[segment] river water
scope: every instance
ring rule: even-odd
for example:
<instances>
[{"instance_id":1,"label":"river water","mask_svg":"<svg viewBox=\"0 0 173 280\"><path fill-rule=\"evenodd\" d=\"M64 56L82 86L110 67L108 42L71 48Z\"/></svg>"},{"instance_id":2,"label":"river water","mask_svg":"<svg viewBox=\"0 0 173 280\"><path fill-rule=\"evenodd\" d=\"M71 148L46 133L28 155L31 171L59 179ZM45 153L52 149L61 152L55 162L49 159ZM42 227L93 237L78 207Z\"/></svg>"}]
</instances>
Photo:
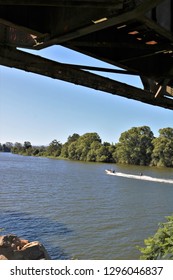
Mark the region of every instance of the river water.
<instances>
[{"instance_id":1,"label":"river water","mask_svg":"<svg viewBox=\"0 0 173 280\"><path fill-rule=\"evenodd\" d=\"M158 227L158 222L165 222L165 216L173 214L173 184L169 184L158 182L141 180L137 180L120 176L110 176L105 173L105 168L113 168L118 172L129 174L138 174L141 172L147 176L169 180L173 179L173 169L129 166L120 166L109 164L86 163L63 160L56 160L44 158L27 157L5 153L0 153L0 204L1 212L0 227L1 235L12 233L31 241L38 240L43 243L46 248L53 259L69 259L69 258L80 259L98 260L105 259L139 259L140 253L136 247L138 245L143 246L143 240L154 234Z\"/></svg>"}]
</instances>

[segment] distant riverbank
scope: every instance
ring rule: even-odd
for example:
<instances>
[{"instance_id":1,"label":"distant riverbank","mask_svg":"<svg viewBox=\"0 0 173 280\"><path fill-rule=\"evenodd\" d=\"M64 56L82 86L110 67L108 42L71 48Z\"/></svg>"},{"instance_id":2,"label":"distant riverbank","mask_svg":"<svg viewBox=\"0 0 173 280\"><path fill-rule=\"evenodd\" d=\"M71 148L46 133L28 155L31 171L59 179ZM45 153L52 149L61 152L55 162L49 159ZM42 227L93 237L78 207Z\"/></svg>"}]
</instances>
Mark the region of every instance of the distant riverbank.
<instances>
[{"instance_id":1,"label":"distant riverbank","mask_svg":"<svg viewBox=\"0 0 173 280\"><path fill-rule=\"evenodd\" d=\"M156 138L151 130L148 126L143 126L139 127L134 127L129 130L122 133L119 139L119 142L115 144L111 144L107 142L102 142L101 138L96 132L92 133L86 133L81 136L75 133L71 136L69 136L66 143L62 144L55 139L47 146L33 146L29 141L25 141L24 144L18 143L13 144L9 142L0 146L0 151L8 152L11 151L12 153L33 156L40 156L63 159L68 159L78 161L92 162L113 163L146 166L173 167L173 128L164 128L159 130L159 136Z\"/></svg>"}]
</instances>

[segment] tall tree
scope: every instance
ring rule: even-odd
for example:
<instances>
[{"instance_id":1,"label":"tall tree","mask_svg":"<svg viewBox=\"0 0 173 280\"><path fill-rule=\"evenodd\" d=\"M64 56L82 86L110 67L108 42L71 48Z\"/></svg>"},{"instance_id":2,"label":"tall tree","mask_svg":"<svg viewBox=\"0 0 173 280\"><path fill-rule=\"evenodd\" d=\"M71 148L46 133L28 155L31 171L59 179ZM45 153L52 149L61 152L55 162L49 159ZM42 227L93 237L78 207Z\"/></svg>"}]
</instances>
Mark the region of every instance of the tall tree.
<instances>
[{"instance_id":1,"label":"tall tree","mask_svg":"<svg viewBox=\"0 0 173 280\"><path fill-rule=\"evenodd\" d=\"M31 142L27 141L25 141L24 144L24 149L27 149L32 148Z\"/></svg>"},{"instance_id":2,"label":"tall tree","mask_svg":"<svg viewBox=\"0 0 173 280\"><path fill-rule=\"evenodd\" d=\"M47 155L49 156L53 156L57 157L59 156L61 152L62 144L58 141L56 139L52 141L49 145L47 149Z\"/></svg>"},{"instance_id":3,"label":"tall tree","mask_svg":"<svg viewBox=\"0 0 173 280\"><path fill-rule=\"evenodd\" d=\"M129 130L122 133L120 137L119 142L116 147L116 156L117 162L125 164L144 165L149 165L153 148L152 141L154 137L153 133L149 127L147 126L143 126L139 127L133 127Z\"/></svg>"},{"instance_id":4,"label":"tall tree","mask_svg":"<svg viewBox=\"0 0 173 280\"><path fill-rule=\"evenodd\" d=\"M163 128L159 130L159 137L155 138L153 141L153 145L154 147L152 155L152 159L151 164L155 166L162 166L169 167L173 167L173 128L167 127L169 128Z\"/></svg>"},{"instance_id":5,"label":"tall tree","mask_svg":"<svg viewBox=\"0 0 173 280\"><path fill-rule=\"evenodd\" d=\"M100 144L101 142L100 136L96 133L95 132L93 133L86 133L78 138L76 141L74 141L69 145L68 150L69 158L72 159L84 161L94 161L94 159L93 155L89 155L87 154L92 152L90 152L92 144L92 143L96 142Z\"/></svg>"},{"instance_id":6,"label":"tall tree","mask_svg":"<svg viewBox=\"0 0 173 280\"><path fill-rule=\"evenodd\" d=\"M74 135L68 137L67 142L66 142L62 145L61 154L60 156L64 158L69 158L73 157L74 155L72 157L71 153L70 156L68 150L71 143L75 142L79 139L80 135L76 133L72 134Z\"/></svg>"},{"instance_id":7,"label":"tall tree","mask_svg":"<svg viewBox=\"0 0 173 280\"><path fill-rule=\"evenodd\" d=\"M6 143L2 145L2 151L5 152L11 152L12 146L13 148L13 143L9 142L6 142Z\"/></svg>"},{"instance_id":8,"label":"tall tree","mask_svg":"<svg viewBox=\"0 0 173 280\"><path fill-rule=\"evenodd\" d=\"M75 132L72 136L70 135L67 140L68 145L69 144L79 139L80 135L76 133Z\"/></svg>"},{"instance_id":9,"label":"tall tree","mask_svg":"<svg viewBox=\"0 0 173 280\"><path fill-rule=\"evenodd\" d=\"M13 153L20 154L22 152L23 148L22 144L18 142L15 142L14 147L13 145L12 151Z\"/></svg>"}]
</instances>

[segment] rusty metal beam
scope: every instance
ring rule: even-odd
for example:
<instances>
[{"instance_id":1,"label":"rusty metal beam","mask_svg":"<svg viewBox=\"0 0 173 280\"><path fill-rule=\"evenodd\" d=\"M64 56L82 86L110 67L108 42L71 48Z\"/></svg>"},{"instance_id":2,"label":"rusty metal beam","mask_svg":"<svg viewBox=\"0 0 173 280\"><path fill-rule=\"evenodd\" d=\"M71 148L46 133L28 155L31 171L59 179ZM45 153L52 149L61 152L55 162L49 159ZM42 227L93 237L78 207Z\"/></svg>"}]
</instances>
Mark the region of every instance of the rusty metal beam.
<instances>
[{"instance_id":1,"label":"rusty metal beam","mask_svg":"<svg viewBox=\"0 0 173 280\"><path fill-rule=\"evenodd\" d=\"M83 65L69 64L65 64L63 63L62 65L75 68L78 69L93 71L102 72L112 73L126 75L138 75L139 77L139 73L137 73L133 71L124 70L118 69L107 68L101 67L96 67Z\"/></svg>"},{"instance_id":2,"label":"rusty metal beam","mask_svg":"<svg viewBox=\"0 0 173 280\"><path fill-rule=\"evenodd\" d=\"M5 26L9 26L7 27L14 28L20 30L29 34L32 34L40 37L44 35L44 34L41 33L35 30L28 28L24 26L19 25L9 21L2 18L0 18L0 24L4 25Z\"/></svg>"},{"instance_id":3,"label":"rusty metal beam","mask_svg":"<svg viewBox=\"0 0 173 280\"><path fill-rule=\"evenodd\" d=\"M64 7L79 7L85 8L89 7L96 8L100 7L101 8L106 8L109 6L116 6L120 5L120 9L123 5L123 0L116 0L116 4L114 0L106 0L108 1L102 0L58 0L4 0L0 0L0 5L10 5L21 6L19 5L26 6L45 6Z\"/></svg>"},{"instance_id":4,"label":"rusty metal beam","mask_svg":"<svg viewBox=\"0 0 173 280\"><path fill-rule=\"evenodd\" d=\"M165 50L161 50L159 51L158 51L151 53L137 56L128 58L124 58L124 59L117 61L120 63L125 63L131 61L142 59L156 55L157 55L161 54L165 52Z\"/></svg>"},{"instance_id":5,"label":"rusty metal beam","mask_svg":"<svg viewBox=\"0 0 173 280\"><path fill-rule=\"evenodd\" d=\"M155 30L156 33L159 34L165 38L166 38L171 41L173 41L173 37L172 33L168 31L164 28L162 27L158 24L152 20L147 17L143 16L140 19L141 22L150 28L150 29Z\"/></svg>"},{"instance_id":6,"label":"rusty metal beam","mask_svg":"<svg viewBox=\"0 0 173 280\"><path fill-rule=\"evenodd\" d=\"M50 40L46 41L40 46L36 48L39 49L50 46L50 45L61 44L88 34L111 27L117 25L139 18L139 20L141 16L145 15L146 12L150 10L156 6L160 3L164 1L165 0L145 0L145 2L144 2L139 5L134 9L125 13L108 18L106 16L104 20L100 22L95 24L93 21L98 22L96 21L100 19L94 18L96 19L91 19L92 24L88 26L80 28L76 30L60 36L54 38Z\"/></svg>"},{"instance_id":7,"label":"rusty metal beam","mask_svg":"<svg viewBox=\"0 0 173 280\"><path fill-rule=\"evenodd\" d=\"M173 110L173 99L162 96L154 99L154 95L150 92L122 83L81 70L75 68L71 66L67 66L60 63L56 62L37 56L30 54L11 48L4 48L0 47L0 64L5 66L12 67L30 72L36 73L56 79L62 80L68 82L87 87L97 90L110 93L116 95L140 101L149 104L162 107Z\"/></svg>"},{"instance_id":8,"label":"rusty metal beam","mask_svg":"<svg viewBox=\"0 0 173 280\"><path fill-rule=\"evenodd\" d=\"M128 49L135 49L155 52L161 50L173 50L173 44L168 44L160 43L155 45L139 44L132 43L128 42L122 42L124 41L119 42L97 41L80 41L80 39L72 41L70 41L68 43L68 47L75 47L100 48L108 48L113 49L111 48L123 49L121 48L127 49L128 46Z\"/></svg>"}]
</instances>

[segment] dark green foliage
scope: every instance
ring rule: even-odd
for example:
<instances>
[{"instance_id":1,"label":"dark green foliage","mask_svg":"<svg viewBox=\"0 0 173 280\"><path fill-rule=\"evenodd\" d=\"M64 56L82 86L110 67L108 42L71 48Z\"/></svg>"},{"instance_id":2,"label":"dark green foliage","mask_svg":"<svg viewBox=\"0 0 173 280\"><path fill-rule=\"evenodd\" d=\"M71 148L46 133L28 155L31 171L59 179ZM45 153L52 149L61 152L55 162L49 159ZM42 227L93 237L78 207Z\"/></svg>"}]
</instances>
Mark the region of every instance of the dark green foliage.
<instances>
[{"instance_id":1,"label":"dark green foliage","mask_svg":"<svg viewBox=\"0 0 173 280\"><path fill-rule=\"evenodd\" d=\"M122 133L120 137L119 142L116 147L116 154L117 162L120 163L126 164L143 165L149 165L151 160L152 149L153 149L152 141L154 137L152 132L149 127L145 126L141 126L143 127L134 127L127 131Z\"/></svg>"},{"instance_id":2,"label":"dark green foliage","mask_svg":"<svg viewBox=\"0 0 173 280\"><path fill-rule=\"evenodd\" d=\"M23 151L23 147L21 143L16 142L13 147L11 151L12 153L19 154Z\"/></svg>"},{"instance_id":3,"label":"dark green foliage","mask_svg":"<svg viewBox=\"0 0 173 280\"><path fill-rule=\"evenodd\" d=\"M98 134L96 133L87 133L77 138L77 140L72 142L68 145L68 158L73 160L90 161L96 161L96 150L100 148L101 144L101 140Z\"/></svg>"},{"instance_id":4,"label":"dark green foliage","mask_svg":"<svg viewBox=\"0 0 173 280\"><path fill-rule=\"evenodd\" d=\"M173 259L173 216L168 216L167 218L166 216L167 222L159 224L159 227L157 231L154 236L147 238L149 239L144 240L144 242L146 246L142 248L138 246L138 248L142 254L140 258L145 260L149 260L168 259Z\"/></svg>"},{"instance_id":5,"label":"dark green foliage","mask_svg":"<svg viewBox=\"0 0 173 280\"><path fill-rule=\"evenodd\" d=\"M68 137L67 142L69 144L77 140L79 140L77 139L81 136L78 134L74 133L73 135Z\"/></svg>"},{"instance_id":6,"label":"dark green foliage","mask_svg":"<svg viewBox=\"0 0 173 280\"><path fill-rule=\"evenodd\" d=\"M61 153L62 144L58 141L56 139L52 141L49 145L46 150L46 155L49 156L58 157Z\"/></svg>"},{"instance_id":7,"label":"dark green foliage","mask_svg":"<svg viewBox=\"0 0 173 280\"><path fill-rule=\"evenodd\" d=\"M97 162L118 163L122 164L143 165L150 166L148 165L158 166L173 167L173 128L163 128L159 130L159 137L155 138L151 129L147 126L142 126L138 127L134 127L122 133L117 144L111 144L107 142L102 143L100 136L96 132L86 133L81 136L76 133L68 137L67 141L63 145L55 139L46 147L45 146L33 147L29 141L25 141L23 145L19 143L13 144L9 142L5 144L0 144L0 151L11 152L19 154L39 156L58 157L74 160Z\"/></svg>"},{"instance_id":8,"label":"dark green foliage","mask_svg":"<svg viewBox=\"0 0 173 280\"><path fill-rule=\"evenodd\" d=\"M32 146L30 142L29 141L25 141L24 144L24 149L25 149L28 150L26 149L32 148Z\"/></svg>"},{"instance_id":9,"label":"dark green foliage","mask_svg":"<svg viewBox=\"0 0 173 280\"><path fill-rule=\"evenodd\" d=\"M164 129L160 129L159 132L160 133L159 137L154 139L153 142L154 150L153 148L152 159L151 164L154 166L158 166L173 167L173 128L162 128Z\"/></svg>"},{"instance_id":10,"label":"dark green foliage","mask_svg":"<svg viewBox=\"0 0 173 280\"><path fill-rule=\"evenodd\" d=\"M9 142L4 143L6 144L1 144L0 142L0 152L11 152L12 146L13 148L13 143Z\"/></svg>"}]
</instances>

